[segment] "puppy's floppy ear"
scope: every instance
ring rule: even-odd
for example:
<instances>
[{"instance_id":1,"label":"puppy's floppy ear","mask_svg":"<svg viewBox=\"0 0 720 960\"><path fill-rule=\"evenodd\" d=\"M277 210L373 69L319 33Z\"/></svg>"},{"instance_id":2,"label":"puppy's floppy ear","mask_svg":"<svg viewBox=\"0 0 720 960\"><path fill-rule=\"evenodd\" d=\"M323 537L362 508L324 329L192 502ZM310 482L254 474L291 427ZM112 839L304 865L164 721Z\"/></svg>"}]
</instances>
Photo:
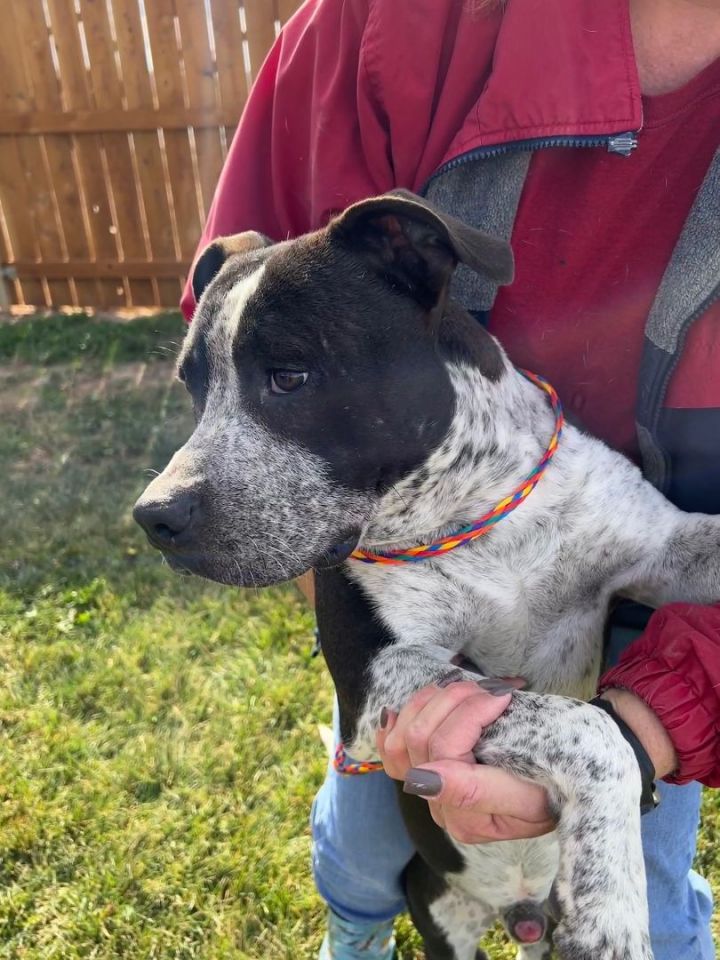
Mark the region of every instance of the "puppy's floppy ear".
<instances>
[{"instance_id":1,"label":"puppy's floppy ear","mask_svg":"<svg viewBox=\"0 0 720 960\"><path fill-rule=\"evenodd\" d=\"M462 263L499 284L507 284L513 279L513 258L510 246L505 242L473 228L433 207L424 199L408 191L399 189L390 193L353 204L328 226L329 235L362 254L380 274L400 285L426 308L432 308L443 295L451 275L458 263Z\"/></svg>"},{"instance_id":2,"label":"puppy's floppy ear","mask_svg":"<svg viewBox=\"0 0 720 960\"><path fill-rule=\"evenodd\" d=\"M272 241L264 235L254 231L247 231L239 234L217 238L208 245L195 263L192 276L192 288L196 303L200 298L208 285L214 278L224 264L231 256L244 254L256 249L272 245Z\"/></svg>"}]
</instances>

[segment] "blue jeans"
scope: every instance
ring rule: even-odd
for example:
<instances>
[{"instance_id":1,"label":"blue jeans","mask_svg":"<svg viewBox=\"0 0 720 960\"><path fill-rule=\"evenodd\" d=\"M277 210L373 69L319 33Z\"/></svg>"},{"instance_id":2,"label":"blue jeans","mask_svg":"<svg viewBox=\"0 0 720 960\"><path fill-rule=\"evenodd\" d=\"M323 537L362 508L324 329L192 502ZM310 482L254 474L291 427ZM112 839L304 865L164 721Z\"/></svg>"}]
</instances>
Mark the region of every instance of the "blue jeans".
<instances>
[{"instance_id":1,"label":"blue jeans","mask_svg":"<svg viewBox=\"0 0 720 960\"><path fill-rule=\"evenodd\" d=\"M318 892L335 912L347 920L385 921L406 909L399 876L415 851L401 817L394 783L382 772L358 776L337 775L330 762L326 778L314 801L311 817L313 841L313 871ZM709 925L712 912L712 895L708 882L691 869L695 851L701 789L697 783L679 787L659 782L660 807L643 817L642 830L648 885L651 937L656 960L711 960L716 956ZM335 739L339 739L337 708L334 717Z\"/></svg>"}]
</instances>

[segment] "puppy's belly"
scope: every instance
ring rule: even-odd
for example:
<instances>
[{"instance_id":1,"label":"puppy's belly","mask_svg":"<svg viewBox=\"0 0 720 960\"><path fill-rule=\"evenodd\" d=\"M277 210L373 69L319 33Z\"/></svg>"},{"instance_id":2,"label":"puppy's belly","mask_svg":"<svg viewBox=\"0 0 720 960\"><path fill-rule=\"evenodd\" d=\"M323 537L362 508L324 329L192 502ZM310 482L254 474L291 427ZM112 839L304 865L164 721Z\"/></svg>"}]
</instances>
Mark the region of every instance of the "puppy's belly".
<instances>
[{"instance_id":1,"label":"puppy's belly","mask_svg":"<svg viewBox=\"0 0 720 960\"><path fill-rule=\"evenodd\" d=\"M541 903L549 896L552 883L558 870L560 854L556 834L550 833L545 836L527 840L506 840L496 843L466 844L451 840L465 858L465 866L462 871L445 876L451 885L464 891L469 897L481 901L496 912L500 913L519 900L534 900Z\"/></svg>"},{"instance_id":2,"label":"puppy's belly","mask_svg":"<svg viewBox=\"0 0 720 960\"><path fill-rule=\"evenodd\" d=\"M459 887L470 897L481 901L499 913L518 901L527 900L543 902L548 896L559 865L559 847L556 834L552 833L538 838L470 845L452 841L465 859L465 868L460 872L445 877L455 888Z\"/></svg>"}]
</instances>

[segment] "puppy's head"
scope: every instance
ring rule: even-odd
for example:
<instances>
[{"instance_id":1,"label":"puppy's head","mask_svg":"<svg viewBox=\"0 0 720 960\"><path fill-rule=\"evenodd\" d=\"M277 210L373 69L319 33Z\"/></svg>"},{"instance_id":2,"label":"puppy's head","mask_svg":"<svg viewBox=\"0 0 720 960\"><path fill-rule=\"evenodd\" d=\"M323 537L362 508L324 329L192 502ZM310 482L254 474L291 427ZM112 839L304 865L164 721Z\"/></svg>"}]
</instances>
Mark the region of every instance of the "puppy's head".
<instances>
[{"instance_id":1,"label":"puppy's head","mask_svg":"<svg viewBox=\"0 0 720 960\"><path fill-rule=\"evenodd\" d=\"M178 371L192 398L197 424L193 435L136 502L135 517L172 565L219 581L240 585L266 584L291 578L312 567L341 562L351 553L381 497L392 485L415 470L441 442L453 417L454 397L446 366L449 353L463 352L490 377L500 376L502 359L480 326L448 321L447 288L455 266L462 261L500 283L511 280L512 258L508 246L433 210L419 198L403 191L355 204L319 232L276 245L255 232L215 241L198 260L192 280L198 306L180 355Z\"/></svg>"}]
</instances>

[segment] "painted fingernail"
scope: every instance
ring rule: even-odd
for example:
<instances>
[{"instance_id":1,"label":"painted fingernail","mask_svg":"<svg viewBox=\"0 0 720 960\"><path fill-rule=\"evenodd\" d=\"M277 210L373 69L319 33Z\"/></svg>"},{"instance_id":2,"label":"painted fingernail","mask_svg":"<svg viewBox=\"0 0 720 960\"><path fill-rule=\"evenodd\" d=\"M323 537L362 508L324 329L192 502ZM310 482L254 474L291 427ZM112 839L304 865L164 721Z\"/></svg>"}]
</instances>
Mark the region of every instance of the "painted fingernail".
<instances>
[{"instance_id":1,"label":"painted fingernail","mask_svg":"<svg viewBox=\"0 0 720 960\"><path fill-rule=\"evenodd\" d=\"M383 707L380 713L380 719L379 721L381 729L385 729L387 725L389 718L389 712L387 708Z\"/></svg>"},{"instance_id":2,"label":"painted fingernail","mask_svg":"<svg viewBox=\"0 0 720 960\"><path fill-rule=\"evenodd\" d=\"M404 780L403 791L406 793L423 797L433 797L438 795L442 789L442 780L439 774L433 771L415 768L411 768L407 773Z\"/></svg>"},{"instance_id":3,"label":"painted fingernail","mask_svg":"<svg viewBox=\"0 0 720 960\"><path fill-rule=\"evenodd\" d=\"M462 670L457 669L448 674L436 682L436 686L443 688L453 683L465 679Z\"/></svg>"},{"instance_id":4,"label":"painted fingernail","mask_svg":"<svg viewBox=\"0 0 720 960\"><path fill-rule=\"evenodd\" d=\"M515 690L514 686L502 680L491 678L485 678L476 681L477 685L484 690L494 696L500 696L511 693Z\"/></svg>"}]
</instances>

